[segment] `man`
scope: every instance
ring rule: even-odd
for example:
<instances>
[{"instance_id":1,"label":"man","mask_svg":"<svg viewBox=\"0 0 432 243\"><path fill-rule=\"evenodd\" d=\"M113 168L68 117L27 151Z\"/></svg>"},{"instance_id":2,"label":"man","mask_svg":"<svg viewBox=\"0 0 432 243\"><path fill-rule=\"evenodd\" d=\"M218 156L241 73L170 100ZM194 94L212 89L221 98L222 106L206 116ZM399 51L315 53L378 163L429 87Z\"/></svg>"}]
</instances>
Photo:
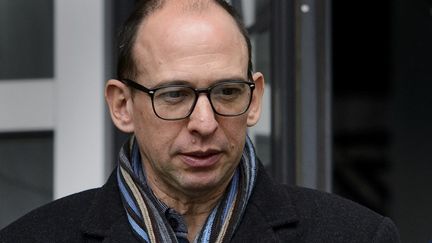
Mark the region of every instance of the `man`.
<instances>
[{"instance_id":1,"label":"man","mask_svg":"<svg viewBox=\"0 0 432 243\"><path fill-rule=\"evenodd\" d=\"M127 22L120 38L119 79L107 81L106 98L114 124L121 130L134 134L120 151L119 163L114 173L102 188L76 194L54 202L27 215L0 232L0 242L232 242L399 242L398 234L392 221L354 203L327 194L305 189L277 185L267 175L255 155L253 147L247 136L247 127L256 124L260 116L264 79L262 73L252 73L250 42L242 25L229 5L222 1L211 0L142 1Z\"/></svg>"}]
</instances>

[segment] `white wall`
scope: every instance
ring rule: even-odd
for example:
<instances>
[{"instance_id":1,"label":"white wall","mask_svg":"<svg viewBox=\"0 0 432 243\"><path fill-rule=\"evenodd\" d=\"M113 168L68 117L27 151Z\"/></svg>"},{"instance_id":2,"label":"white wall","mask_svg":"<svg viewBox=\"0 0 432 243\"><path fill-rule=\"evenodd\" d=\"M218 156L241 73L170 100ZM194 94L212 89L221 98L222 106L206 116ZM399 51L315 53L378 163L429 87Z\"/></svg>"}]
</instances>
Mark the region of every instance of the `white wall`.
<instances>
[{"instance_id":1,"label":"white wall","mask_svg":"<svg viewBox=\"0 0 432 243\"><path fill-rule=\"evenodd\" d=\"M53 108L54 102L54 83L52 79L36 80L1 80L0 85L0 132L29 131L52 130L54 123L54 112Z\"/></svg>"}]
</instances>

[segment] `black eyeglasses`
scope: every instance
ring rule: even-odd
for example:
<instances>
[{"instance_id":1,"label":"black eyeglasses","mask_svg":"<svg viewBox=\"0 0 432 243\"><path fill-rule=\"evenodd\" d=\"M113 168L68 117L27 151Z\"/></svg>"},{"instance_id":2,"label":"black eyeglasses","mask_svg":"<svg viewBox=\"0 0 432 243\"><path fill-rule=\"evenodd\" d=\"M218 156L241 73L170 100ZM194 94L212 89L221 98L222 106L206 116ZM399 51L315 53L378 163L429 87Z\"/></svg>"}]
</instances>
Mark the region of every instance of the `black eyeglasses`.
<instances>
[{"instance_id":1,"label":"black eyeglasses","mask_svg":"<svg viewBox=\"0 0 432 243\"><path fill-rule=\"evenodd\" d=\"M244 81L223 81L215 84L207 88L199 89L194 88L187 85L178 84L165 85L152 89L147 88L132 80L124 79L121 81L128 86L146 93L151 96L153 110L157 117L166 120L178 120L186 118L190 116L194 109L200 94L205 93L209 100L214 113L223 116L238 116L244 114L248 109L252 100L252 94L255 87L255 83Z\"/></svg>"}]
</instances>

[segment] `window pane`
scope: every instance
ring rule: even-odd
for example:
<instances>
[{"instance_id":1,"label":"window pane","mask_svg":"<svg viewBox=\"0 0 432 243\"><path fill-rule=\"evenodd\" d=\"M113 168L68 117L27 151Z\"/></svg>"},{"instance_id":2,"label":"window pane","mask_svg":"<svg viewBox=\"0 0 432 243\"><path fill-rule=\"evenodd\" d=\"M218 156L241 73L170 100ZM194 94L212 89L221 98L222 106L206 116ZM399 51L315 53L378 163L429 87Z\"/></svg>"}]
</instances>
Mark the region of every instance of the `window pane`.
<instances>
[{"instance_id":1,"label":"window pane","mask_svg":"<svg viewBox=\"0 0 432 243\"><path fill-rule=\"evenodd\" d=\"M34 133L14 133L0 134L0 228L5 226L22 215L35 208L52 200L53 194L53 132L36 132Z\"/></svg>"},{"instance_id":2,"label":"window pane","mask_svg":"<svg viewBox=\"0 0 432 243\"><path fill-rule=\"evenodd\" d=\"M53 77L53 0L35 0L31 1L23 0L0 0L0 79L15 79L46 78Z\"/></svg>"}]
</instances>

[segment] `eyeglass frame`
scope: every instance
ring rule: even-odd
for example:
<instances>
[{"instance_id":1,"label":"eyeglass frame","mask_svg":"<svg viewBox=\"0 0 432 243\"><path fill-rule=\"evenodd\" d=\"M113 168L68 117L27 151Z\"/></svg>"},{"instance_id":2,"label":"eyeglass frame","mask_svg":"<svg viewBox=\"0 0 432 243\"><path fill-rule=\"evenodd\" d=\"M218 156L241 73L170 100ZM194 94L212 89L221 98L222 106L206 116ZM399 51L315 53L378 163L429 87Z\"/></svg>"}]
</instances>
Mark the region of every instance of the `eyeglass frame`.
<instances>
[{"instance_id":1,"label":"eyeglass frame","mask_svg":"<svg viewBox=\"0 0 432 243\"><path fill-rule=\"evenodd\" d=\"M194 88L189 85L177 84L172 84L159 86L155 88L148 88L131 79L121 79L120 81L126 85L126 86L131 87L138 90L148 94L150 96L153 110L154 114L159 118L163 120L173 121L185 119L189 117L193 112L195 108L200 94L205 93L208 99L214 113L221 116L228 117L232 117L239 116L247 112L252 102L253 96L253 92L255 88L255 83L250 81L236 80L230 80L218 82L206 88ZM195 95L195 99L190 109L187 114L183 117L179 118L169 119L161 117L156 111L154 103L154 95L156 91L163 88L167 88L168 87L182 87L189 88L194 91ZM224 83L240 83L247 84L249 87L251 92L248 104L244 111L238 114L232 115L228 115L217 112L210 97L210 94L213 88Z\"/></svg>"}]
</instances>

